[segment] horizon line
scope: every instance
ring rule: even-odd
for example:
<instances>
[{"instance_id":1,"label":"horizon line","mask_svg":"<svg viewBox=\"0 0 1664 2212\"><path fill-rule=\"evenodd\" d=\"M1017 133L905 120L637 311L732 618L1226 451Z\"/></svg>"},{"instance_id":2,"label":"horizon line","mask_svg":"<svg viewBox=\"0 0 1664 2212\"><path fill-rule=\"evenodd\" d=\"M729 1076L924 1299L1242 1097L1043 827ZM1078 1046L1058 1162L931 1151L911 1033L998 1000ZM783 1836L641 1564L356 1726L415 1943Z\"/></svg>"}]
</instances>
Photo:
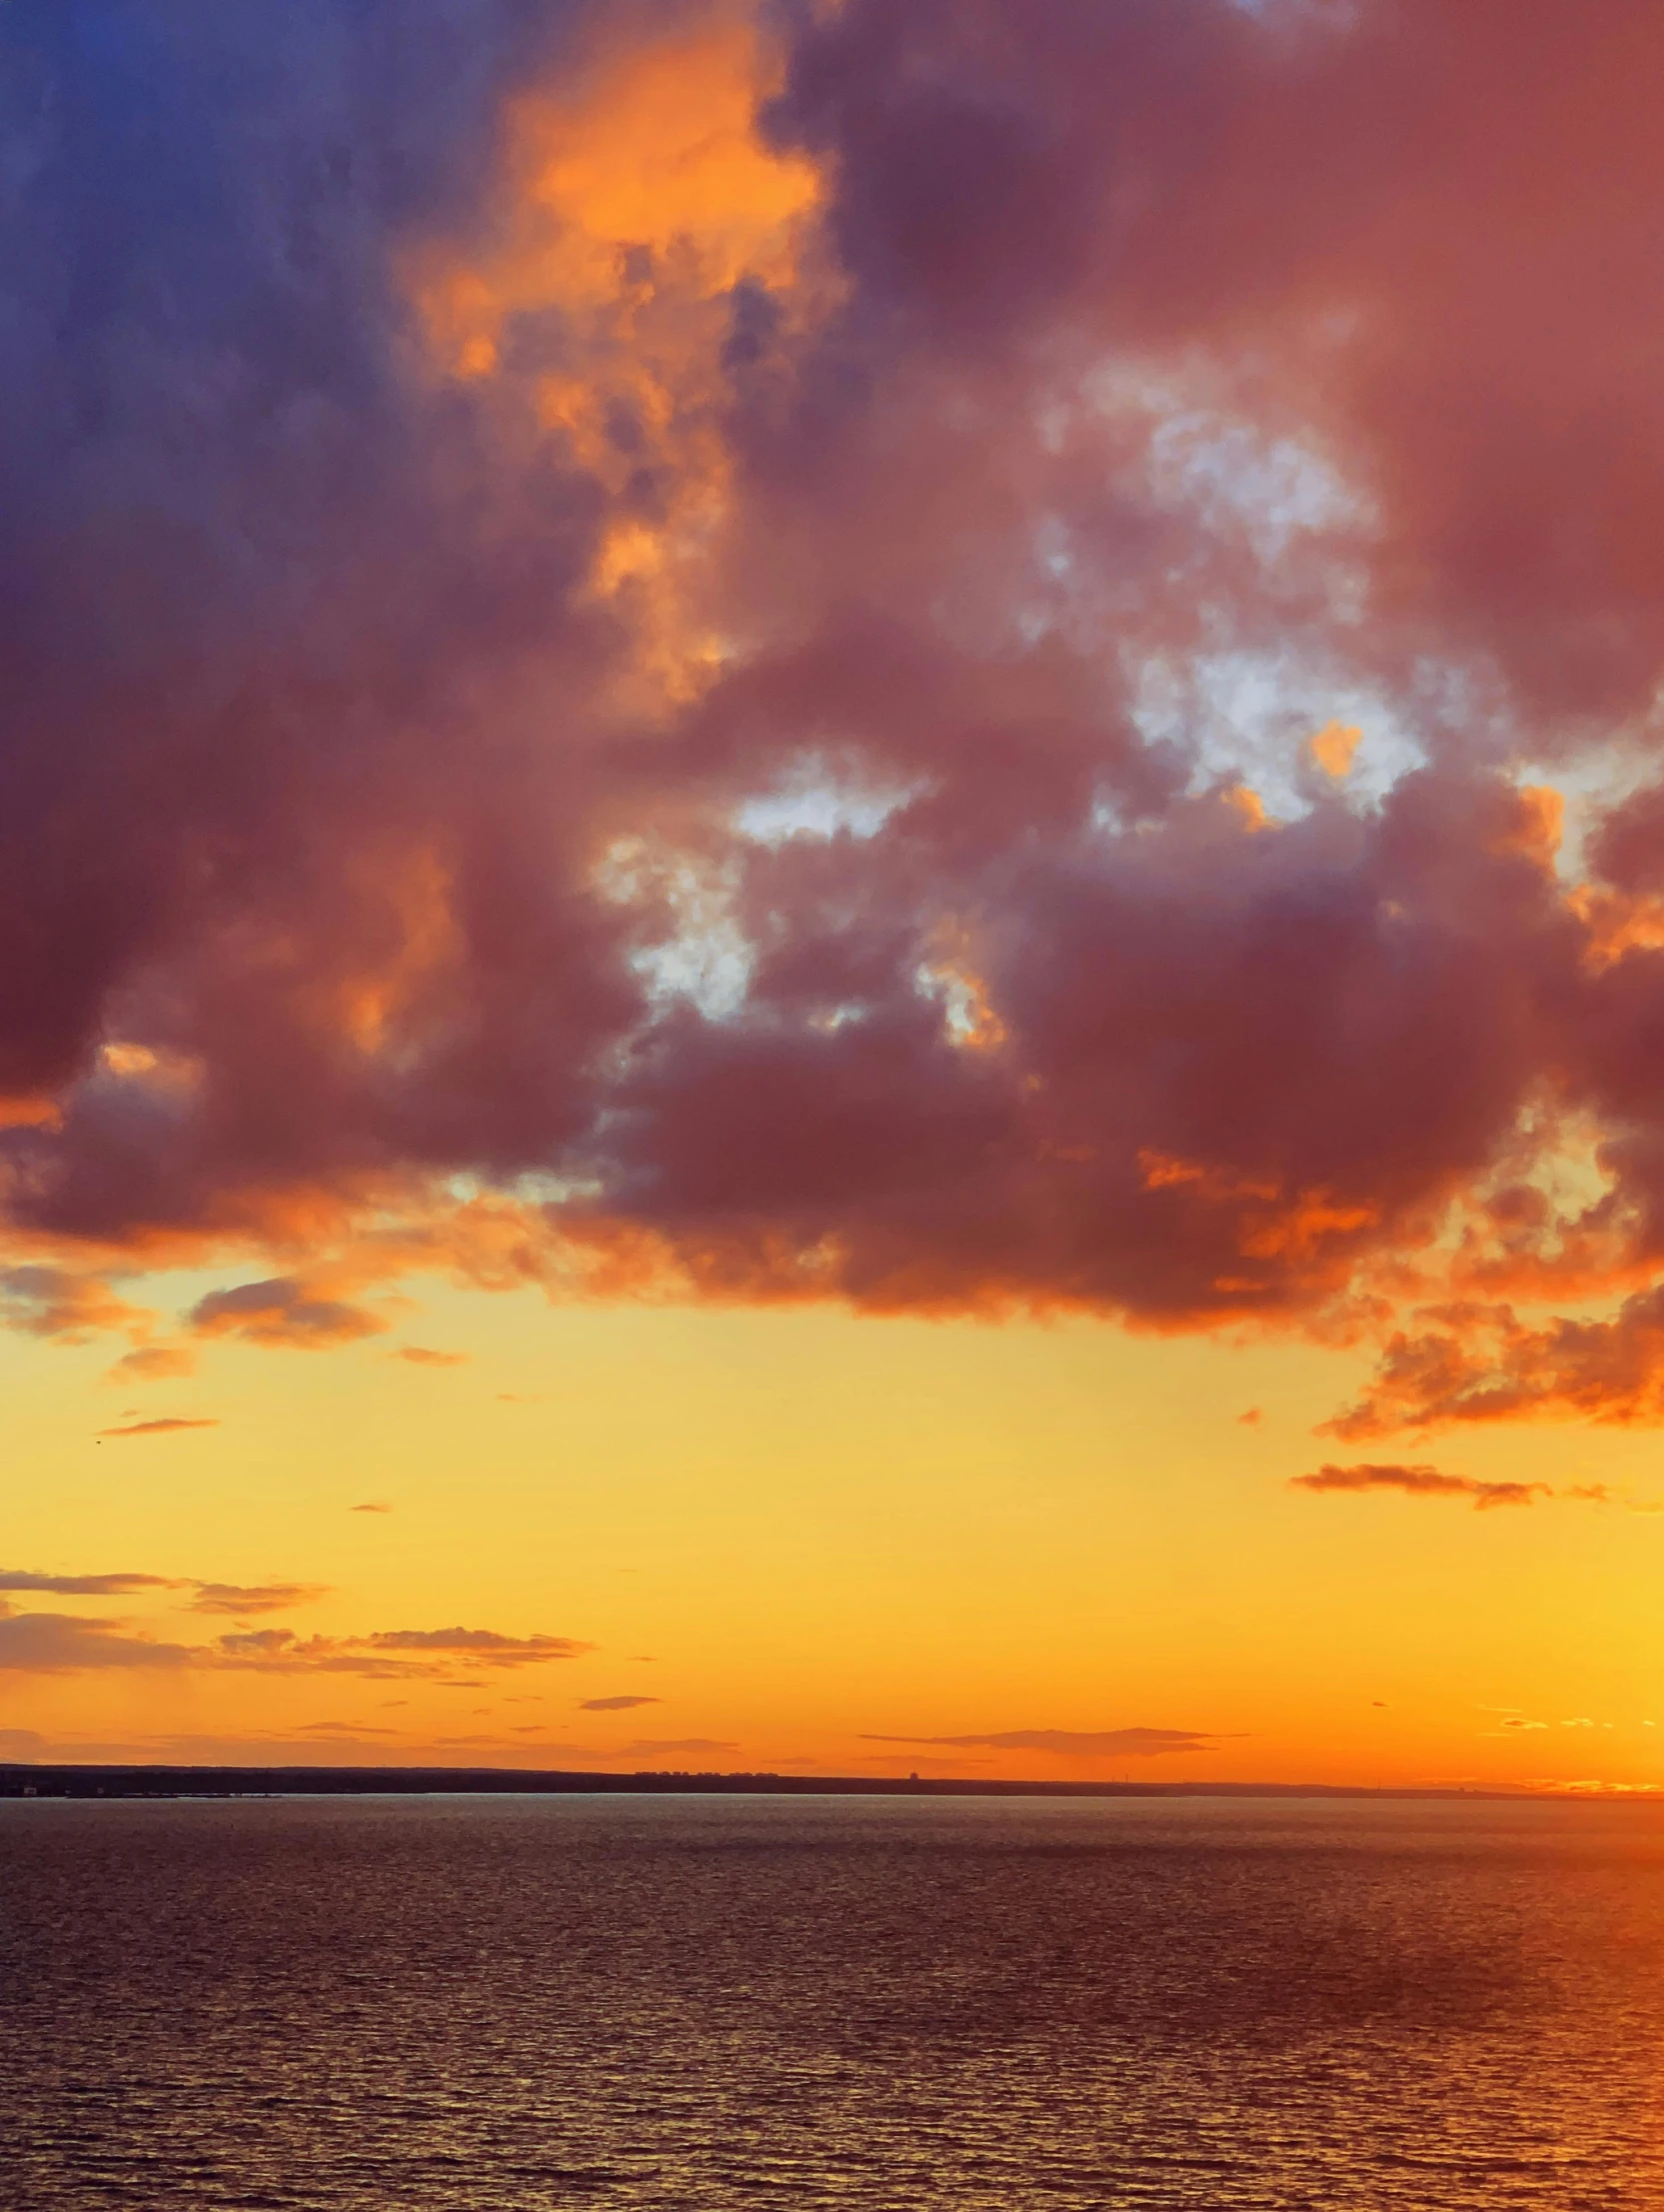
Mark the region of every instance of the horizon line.
<instances>
[{"instance_id":1,"label":"horizon line","mask_svg":"<svg viewBox=\"0 0 1664 2212\"><path fill-rule=\"evenodd\" d=\"M1082 1780L1029 1777L1001 1778L788 1774L773 1770L644 1769L601 1773L580 1769L405 1764L392 1766L142 1761L0 1761L0 1797L19 1797L57 1782L61 1794L82 1794L72 1784L105 1785L93 1794L140 1795L147 1781L176 1795L563 1794L677 1794L997 1797L1228 1797L1517 1801L1651 1801L1664 1795L1650 1785L1568 1784L1347 1783L1264 1780Z\"/></svg>"}]
</instances>

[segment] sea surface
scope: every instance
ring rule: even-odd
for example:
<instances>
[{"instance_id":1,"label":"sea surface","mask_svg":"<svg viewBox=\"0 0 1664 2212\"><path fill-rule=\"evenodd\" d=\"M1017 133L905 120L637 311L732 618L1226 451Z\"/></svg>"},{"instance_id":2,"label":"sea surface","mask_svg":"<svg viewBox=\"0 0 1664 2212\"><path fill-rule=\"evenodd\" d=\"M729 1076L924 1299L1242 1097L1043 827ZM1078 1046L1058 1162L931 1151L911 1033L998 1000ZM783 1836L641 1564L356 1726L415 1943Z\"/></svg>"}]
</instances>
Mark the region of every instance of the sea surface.
<instances>
[{"instance_id":1,"label":"sea surface","mask_svg":"<svg viewBox=\"0 0 1664 2212\"><path fill-rule=\"evenodd\" d=\"M978 1801L595 1796L185 1802L0 1801L0 2203L7 2212L130 2206L136 2212L546 2212L546 2208L952 2208L952 2212L1229 2212L1664 2207L1664 1807L1351 1801Z\"/></svg>"}]
</instances>

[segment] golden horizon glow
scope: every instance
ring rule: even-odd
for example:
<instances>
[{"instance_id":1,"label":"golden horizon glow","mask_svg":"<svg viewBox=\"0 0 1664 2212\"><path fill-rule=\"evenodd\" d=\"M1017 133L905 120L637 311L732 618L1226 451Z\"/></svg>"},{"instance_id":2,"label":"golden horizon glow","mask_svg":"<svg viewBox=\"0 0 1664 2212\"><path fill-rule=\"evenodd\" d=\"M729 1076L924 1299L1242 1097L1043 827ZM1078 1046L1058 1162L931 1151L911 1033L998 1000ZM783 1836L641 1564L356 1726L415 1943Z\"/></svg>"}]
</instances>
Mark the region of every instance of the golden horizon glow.
<instances>
[{"instance_id":1,"label":"golden horizon glow","mask_svg":"<svg viewBox=\"0 0 1664 2212\"><path fill-rule=\"evenodd\" d=\"M458 1626L594 1644L583 1657L377 1680L341 1673L118 1667L9 1679L4 1715L11 1755L581 1766L1491 1786L1657 1787L1662 1771L1643 1684L1653 1675L1652 1547L1664 1531L1644 1436L1580 1434L1569 1465L1559 1432L1475 1433L1438 1460L1486 1478L1607 1486L1610 1502L1547 1499L1522 1510L1475 1513L1461 1500L1296 1495L1287 1480L1327 1456L1308 1437L1348 1358L1299 1346L1127 1337L1098 1323L990 1324L856 1319L832 1313L548 1306L536 1292L485 1298L424 1284L396 1336L322 1354L212 1344L192 1377L145 1392L145 1407L218 1425L115 1437L132 1384L99 1378L104 1347L0 1347L17 1448L41 1477L8 1513L8 1566L46 1574L148 1573L243 1586L324 1585L331 1594L286 1611L204 1620L188 1591L104 1599L12 1593L14 1607L123 1624L122 1633L208 1649L218 1634L280 1629L332 1640ZM1154 1728L1194 1731L1206 1747L1150 1758L931 1744L930 1737ZM581 1709L623 1695L657 1700L622 1713ZM400 1358L406 1341L456 1364Z\"/></svg>"}]
</instances>

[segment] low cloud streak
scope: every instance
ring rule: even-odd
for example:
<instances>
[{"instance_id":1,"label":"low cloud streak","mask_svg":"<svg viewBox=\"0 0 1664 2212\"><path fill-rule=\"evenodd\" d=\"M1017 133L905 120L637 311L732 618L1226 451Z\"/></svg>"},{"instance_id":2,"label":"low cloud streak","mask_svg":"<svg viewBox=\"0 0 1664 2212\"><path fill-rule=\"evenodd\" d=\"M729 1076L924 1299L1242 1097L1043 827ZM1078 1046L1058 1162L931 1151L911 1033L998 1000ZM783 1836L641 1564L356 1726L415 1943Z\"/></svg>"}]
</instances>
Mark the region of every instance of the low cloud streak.
<instances>
[{"instance_id":1,"label":"low cloud streak","mask_svg":"<svg viewBox=\"0 0 1664 2212\"><path fill-rule=\"evenodd\" d=\"M128 1438L161 1435L220 1427L221 1423L217 1418L168 1416L134 1421L108 1428L100 1432L103 1437Z\"/></svg>"},{"instance_id":2,"label":"low cloud streak","mask_svg":"<svg viewBox=\"0 0 1664 2212\"><path fill-rule=\"evenodd\" d=\"M1102 1758L1107 1757L1146 1758L1212 1750L1220 1739L1209 1733L1161 1728L1132 1727L1099 1731L1081 1731L1035 1728L976 1734L919 1736L866 1733L859 1740L924 1746L1037 1752L1064 1757Z\"/></svg>"},{"instance_id":3,"label":"low cloud streak","mask_svg":"<svg viewBox=\"0 0 1664 2212\"><path fill-rule=\"evenodd\" d=\"M1478 1511L1529 1505L1556 1495L1552 1485L1540 1481L1490 1480L1444 1472L1431 1464L1363 1463L1349 1465L1327 1463L1314 1472L1291 1477L1290 1487L1308 1492L1339 1493L1395 1492L1417 1497L1457 1497L1469 1499ZM1581 1495L1593 1502L1605 1502L1605 1494L1594 1495L1587 1490L1570 1494Z\"/></svg>"}]
</instances>

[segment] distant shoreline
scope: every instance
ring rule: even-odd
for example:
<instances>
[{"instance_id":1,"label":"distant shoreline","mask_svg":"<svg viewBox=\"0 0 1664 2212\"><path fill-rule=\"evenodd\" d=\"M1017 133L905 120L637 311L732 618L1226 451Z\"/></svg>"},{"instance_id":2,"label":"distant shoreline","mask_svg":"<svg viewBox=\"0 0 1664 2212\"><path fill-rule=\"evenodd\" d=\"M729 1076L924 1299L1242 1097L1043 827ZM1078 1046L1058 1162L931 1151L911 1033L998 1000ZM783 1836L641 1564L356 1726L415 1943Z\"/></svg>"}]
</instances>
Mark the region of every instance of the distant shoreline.
<instances>
[{"instance_id":1,"label":"distant shoreline","mask_svg":"<svg viewBox=\"0 0 1664 2212\"><path fill-rule=\"evenodd\" d=\"M537 1794L837 1796L884 1798L1149 1799L1223 1798L1535 1802L1615 1801L1604 1793L1442 1786L1375 1786L1290 1782L1013 1780L781 1775L776 1773L644 1772L611 1775L567 1770L435 1767L195 1766L0 1762L0 1798L135 1798L402 1795L526 1795ZM1620 1801L1649 1801L1640 1794Z\"/></svg>"}]
</instances>

